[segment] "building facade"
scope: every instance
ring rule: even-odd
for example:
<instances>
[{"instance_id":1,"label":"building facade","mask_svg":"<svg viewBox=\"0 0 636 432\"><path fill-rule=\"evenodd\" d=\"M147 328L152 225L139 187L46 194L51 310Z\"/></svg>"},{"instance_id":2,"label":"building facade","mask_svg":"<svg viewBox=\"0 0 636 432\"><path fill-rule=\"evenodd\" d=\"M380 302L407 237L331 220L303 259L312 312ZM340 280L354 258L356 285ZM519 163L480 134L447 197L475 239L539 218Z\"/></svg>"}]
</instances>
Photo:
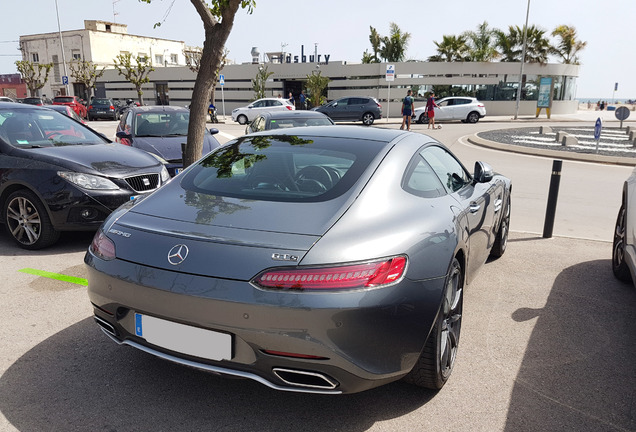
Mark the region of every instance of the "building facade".
<instances>
[{"instance_id":1,"label":"building facade","mask_svg":"<svg viewBox=\"0 0 636 432\"><path fill-rule=\"evenodd\" d=\"M90 61L100 67L113 68L115 58L121 54L129 53L134 57L138 56L148 58L154 67L172 67L185 66L184 50L186 47L184 42L133 35L128 34L127 25L87 19L84 23L84 29L64 31L60 34L56 32L21 36L19 42L23 60L28 60L35 63L54 63L46 85L39 91L39 95L51 97L68 94L86 98L87 92L83 84L75 83L70 74L69 62L80 60ZM68 77L68 86L63 83L63 75Z\"/></svg>"},{"instance_id":2,"label":"building facade","mask_svg":"<svg viewBox=\"0 0 636 432\"><path fill-rule=\"evenodd\" d=\"M20 74L2 74L0 77L0 95L9 97L13 99L19 99L27 97L27 91L26 84L22 80Z\"/></svg>"}]
</instances>

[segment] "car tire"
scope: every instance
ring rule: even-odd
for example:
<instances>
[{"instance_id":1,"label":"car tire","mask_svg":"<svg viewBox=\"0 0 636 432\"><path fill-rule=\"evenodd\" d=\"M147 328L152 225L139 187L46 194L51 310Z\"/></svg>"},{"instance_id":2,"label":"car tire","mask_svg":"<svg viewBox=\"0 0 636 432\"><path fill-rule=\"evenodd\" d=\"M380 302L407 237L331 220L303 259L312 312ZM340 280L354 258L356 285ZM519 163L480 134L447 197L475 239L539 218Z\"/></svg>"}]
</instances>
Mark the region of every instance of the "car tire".
<instances>
[{"instance_id":1,"label":"car tire","mask_svg":"<svg viewBox=\"0 0 636 432\"><path fill-rule=\"evenodd\" d=\"M489 255L493 258L500 258L504 253L506 249L508 240L511 208L510 196L508 200L504 211L505 213L500 222L499 229L496 236L494 244Z\"/></svg>"},{"instance_id":2,"label":"car tire","mask_svg":"<svg viewBox=\"0 0 636 432\"><path fill-rule=\"evenodd\" d=\"M466 118L466 121L469 123L476 123L478 122L480 118L479 113L475 112L477 111L471 111Z\"/></svg>"},{"instance_id":3,"label":"car tire","mask_svg":"<svg viewBox=\"0 0 636 432\"><path fill-rule=\"evenodd\" d=\"M10 195L5 202L2 215L8 232L13 240L22 248L30 250L37 250L54 244L59 238L60 232L54 229L47 212L44 206L35 194L28 190L24 189L15 192Z\"/></svg>"},{"instance_id":4,"label":"car tire","mask_svg":"<svg viewBox=\"0 0 636 432\"><path fill-rule=\"evenodd\" d=\"M248 120L246 116L244 115L239 115L237 118L237 120L240 125L244 125L247 124Z\"/></svg>"},{"instance_id":5,"label":"car tire","mask_svg":"<svg viewBox=\"0 0 636 432\"><path fill-rule=\"evenodd\" d=\"M419 117L418 119L418 123L422 124L426 124L428 121L428 115L427 117L426 113L422 113Z\"/></svg>"},{"instance_id":6,"label":"car tire","mask_svg":"<svg viewBox=\"0 0 636 432\"><path fill-rule=\"evenodd\" d=\"M93 119L93 117L89 115L87 119L89 120L87 121L92 121Z\"/></svg>"},{"instance_id":7,"label":"car tire","mask_svg":"<svg viewBox=\"0 0 636 432\"><path fill-rule=\"evenodd\" d=\"M375 118L373 114L374 113L368 112L366 113L364 113L362 117L362 123L367 126L373 125Z\"/></svg>"},{"instance_id":8,"label":"car tire","mask_svg":"<svg viewBox=\"0 0 636 432\"><path fill-rule=\"evenodd\" d=\"M438 390L442 388L450 376L455 362L459 341L461 325L463 302L463 287L464 281L463 270L457 258L453 258L450 265L441 304L436 323L413 369L403 378L406 382L429 389Z\"/></svg>"},{"instance_id":9,"label":"car tire","mask_svg":"<svg viewBox=\"0 0 636 432\"><path fill-rule=\"evenodd\" d=\"M612 270L616 278L625 282L631 282L631 274L625 260L625 245L626 223L626 217L627 213L626 208L626 204L623 202L618 214L614 232L612 255Z\"/></svg>"}]
</instances>

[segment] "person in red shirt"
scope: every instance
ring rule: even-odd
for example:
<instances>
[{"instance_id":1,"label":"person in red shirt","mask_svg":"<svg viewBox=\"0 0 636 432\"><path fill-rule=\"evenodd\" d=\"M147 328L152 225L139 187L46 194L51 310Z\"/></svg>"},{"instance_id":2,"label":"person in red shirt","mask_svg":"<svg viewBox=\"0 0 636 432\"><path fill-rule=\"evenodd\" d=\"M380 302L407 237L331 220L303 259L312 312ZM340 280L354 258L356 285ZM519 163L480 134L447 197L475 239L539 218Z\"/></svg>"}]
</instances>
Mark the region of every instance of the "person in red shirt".
<instances>
[{"instance_id":1,"label":"person in red shirt","mask_svg":"<svg viewBox=\"0 0 636 432\"><path fill-rule=\"evenodd\" d=\"M429 121L429 123L427 129L434 128L432 129L440 128L435 126L434 111L434 107L439 107L435 102L434 96L435 97L434 91L433 93L432 91L427 101L426 108Z\"/></svg>"}]
</instances>

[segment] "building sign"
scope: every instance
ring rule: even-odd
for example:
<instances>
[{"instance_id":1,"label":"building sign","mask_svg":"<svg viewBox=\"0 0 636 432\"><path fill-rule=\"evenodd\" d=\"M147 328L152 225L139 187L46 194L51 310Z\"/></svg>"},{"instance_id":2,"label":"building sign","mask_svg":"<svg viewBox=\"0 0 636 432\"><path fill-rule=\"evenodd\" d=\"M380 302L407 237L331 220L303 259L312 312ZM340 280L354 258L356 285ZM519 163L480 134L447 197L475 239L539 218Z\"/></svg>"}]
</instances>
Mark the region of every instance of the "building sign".
<instances>
[{"instance_id":1,"label":"building sign","mask_svg":"<svg viewBox=\"0 0 636 432\"><path fill-rule=\"evenodd\" d=\"M300 56L287 53L282 60L279 55L277 58L276 56L272 57L272 61L278 60L282 63L316 63L329 64L330 54L305 55L304 50L304 45L301 45L301 51Z\"/></svg>"},{"instance_id":2,"label":"building sign","mask_svg":"<svg viewBox=\"0 0 636 432\"><path fill-rule=\"evenodd\" d=\"M551 108L552 99L553 77L541 77L539 85L539 93L537 103L537 108Z\"/></svg>"}]
</instances>

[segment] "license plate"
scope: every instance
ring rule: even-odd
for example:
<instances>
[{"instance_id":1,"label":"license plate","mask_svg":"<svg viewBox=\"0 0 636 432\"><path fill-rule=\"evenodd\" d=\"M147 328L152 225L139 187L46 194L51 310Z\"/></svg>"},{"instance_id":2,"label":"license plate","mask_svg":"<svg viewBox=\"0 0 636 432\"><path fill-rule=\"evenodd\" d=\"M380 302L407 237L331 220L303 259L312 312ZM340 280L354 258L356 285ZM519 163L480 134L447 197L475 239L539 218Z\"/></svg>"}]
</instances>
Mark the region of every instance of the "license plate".
<instances>
[{"instance_id":1,"label":"license plate","mask_svg":"<svg viewBox=\"0 0 636 432\"><path fill-rule=\"evenodd\" d=\"M136 313L135 318L135 334L150 343L170 350L189 355L214 360L230 360L232 353L232 339L231 335L190 326Z\"/></svg>"},{"instance_id":2,"label":"license plate","mask_svg":"<svg viewBox=\"0 0 636 432\"><path fill-rule=\"evenodd\" d=\"M183 168L175 168L175 175L180 173L181 172Z\"/></svg>"}]
</instances>

